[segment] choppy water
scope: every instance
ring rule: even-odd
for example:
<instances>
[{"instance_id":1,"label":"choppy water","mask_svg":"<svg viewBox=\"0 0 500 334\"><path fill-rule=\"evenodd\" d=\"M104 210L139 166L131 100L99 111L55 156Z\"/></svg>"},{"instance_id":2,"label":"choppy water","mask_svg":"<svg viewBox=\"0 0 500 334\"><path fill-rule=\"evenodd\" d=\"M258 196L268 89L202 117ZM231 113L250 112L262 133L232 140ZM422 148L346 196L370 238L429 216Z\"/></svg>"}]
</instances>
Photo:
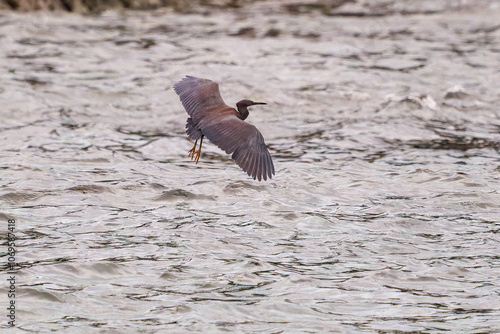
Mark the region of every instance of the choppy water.
<instances>
[{"instance_id":1,"label":"choppy water","mask_svg":"<svg viewBox=\"0 0 500 334\"><path fill-rule=\"evenodd\" d=\"M500 156L500 36L498 7L450 11L429 15L358 17L325 16L315 11L299 15L287 15L276 2L252 5L248 12L213 12L207 15L179 15L167 11L114 13L89 18L66 14L16 14L4 12L0 15L1 70L0 81L1 118L0 203L2 222L15 218L19 266L16 327L19 332L130 333L244 332L249 333L500 333L500 203L499 190ZM248 120L262 131L276 165L276 176L270 183L251 180L217 147L208 143L197 166L186 157L191 145L184 132L186 114L171 86L186 73L219 81L223 97L230 106L244 97L269 103L253 110ZM0 289L1 308L8 304L5 286ZM6 255L1 263L6 272Z\"/></svg>"}]
</instances>

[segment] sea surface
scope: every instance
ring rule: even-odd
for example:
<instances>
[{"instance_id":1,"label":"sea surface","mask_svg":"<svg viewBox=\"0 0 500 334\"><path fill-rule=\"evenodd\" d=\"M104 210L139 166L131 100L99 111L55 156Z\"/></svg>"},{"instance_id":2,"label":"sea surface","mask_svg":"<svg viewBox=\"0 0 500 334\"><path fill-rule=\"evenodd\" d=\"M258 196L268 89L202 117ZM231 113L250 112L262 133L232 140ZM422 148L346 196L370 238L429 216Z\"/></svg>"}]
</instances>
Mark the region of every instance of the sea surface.
<instances>
[{"instance_id":1,"label":"sea surface","mask_svg":"<svg viewBox=\"0 0 500 334\"><path fill-rule=\"evenodd\" d=\"M500 6L483 0L480 6L446 6L447 1L410 1L405 11L380 7L378 12L360 12L355 3L342 12L324 12L312 6L286 6L280 1L262 1L235 10L205 9L182 15L165 8L154 11L108 11L91 17L59 12L0 13L0 236L8 236L7 220L15 220L16 254L16 327L7 326L7 245L1 245L0 332L26 333L500 333ZM267 106L254 106L247 121L262 131L277 170L273 180L261 183L248 177L226 154L206 140L198 165L186 156L192 145L184 131L187 115L171 86L186 74L216 80L228 106L244 98L267 102Z\"/></svg>"}]
</instances>

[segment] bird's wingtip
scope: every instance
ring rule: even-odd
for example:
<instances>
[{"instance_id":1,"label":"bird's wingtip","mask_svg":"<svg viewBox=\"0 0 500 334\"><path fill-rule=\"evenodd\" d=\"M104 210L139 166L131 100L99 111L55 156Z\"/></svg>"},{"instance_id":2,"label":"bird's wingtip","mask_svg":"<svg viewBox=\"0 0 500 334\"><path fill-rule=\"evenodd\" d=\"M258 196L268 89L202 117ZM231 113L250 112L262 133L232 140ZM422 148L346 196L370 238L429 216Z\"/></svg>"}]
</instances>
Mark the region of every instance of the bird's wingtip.
<instances>
[{"instance_id":1,"label":"bird's wingtip","mask_svg":"<svg viewBox=\"0 0 500 334\"><path fill-rule=\"evenodd\" d=\"M184 81L188 80L197 79L196 77L188 75L184 75L186 76L179 81L173 84L174 89L179 87L180 84Z\"/></svg>"}]
</instances>

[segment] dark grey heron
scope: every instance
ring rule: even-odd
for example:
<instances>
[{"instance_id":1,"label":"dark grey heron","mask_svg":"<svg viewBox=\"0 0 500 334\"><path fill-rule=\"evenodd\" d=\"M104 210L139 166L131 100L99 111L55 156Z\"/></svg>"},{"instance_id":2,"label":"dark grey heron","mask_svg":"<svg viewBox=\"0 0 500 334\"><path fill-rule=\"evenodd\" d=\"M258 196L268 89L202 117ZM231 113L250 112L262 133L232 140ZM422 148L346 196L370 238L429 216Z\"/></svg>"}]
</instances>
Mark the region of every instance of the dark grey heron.
<instances>
[{"instance_id":1,"label":"dark grey heron","mask_svg":"<svg viewBox=\"0 0 500 334\"><path fill-rule=\"evenodd\" d=\"M228 154L232 154L232 158L247 174L255 179L264 180L271 179L275 172L273 163L263 137L256 127L244 121L249 115L248 106L267 104L262 102L255 102L245 99L236 103L237 110L225 104L219 92L219 86L215 81L187 76L180 81L174 84L174 90L178 94L183 105L189 116L186 126L186 131L190 139L195 141L193 147L189 152L189 157L197 163L200 157L203 138L206 137L213 143ZM199 149L195 150L199 139L200 140Z\"/></svg>"}]
</instances>

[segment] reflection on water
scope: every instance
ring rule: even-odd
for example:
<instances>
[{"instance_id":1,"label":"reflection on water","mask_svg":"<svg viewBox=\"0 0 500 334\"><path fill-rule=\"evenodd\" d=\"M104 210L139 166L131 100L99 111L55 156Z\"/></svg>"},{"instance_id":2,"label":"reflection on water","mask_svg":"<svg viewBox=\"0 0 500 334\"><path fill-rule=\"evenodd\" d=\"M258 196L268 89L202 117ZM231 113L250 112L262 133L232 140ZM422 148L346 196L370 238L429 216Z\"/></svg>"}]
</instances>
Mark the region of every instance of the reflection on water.
<instances>
[{"instance_id":1,"label":"reflection on water","mask_svg":"<svg viewBox=\"0 0 500 334\"><path fill-rule=\"evenodd\" d=\"M28 331L206 332L266 332L420 333L437 332L492 333L500 331L499 273L499 141L498 9L480 7L474 13L451 10L433 15L342 16L305 6L285 7L273 2L258 2L245 12L210 12L206 15L178 15L167 11L114 13L93 17L41 13L24 15L4 12L0 17L1 58L2 142L0 215L17 219L18 252L18 329ZM220 81L222 94L230 106L244 97L269 103L247 119L262 131L275 162L277 176L270 182L257 182L248 177L224 153L209 143L197 166L186 155L192 145L183 131L187 116L171 86L187 73Z\"/></svg>"}]
</instances>

